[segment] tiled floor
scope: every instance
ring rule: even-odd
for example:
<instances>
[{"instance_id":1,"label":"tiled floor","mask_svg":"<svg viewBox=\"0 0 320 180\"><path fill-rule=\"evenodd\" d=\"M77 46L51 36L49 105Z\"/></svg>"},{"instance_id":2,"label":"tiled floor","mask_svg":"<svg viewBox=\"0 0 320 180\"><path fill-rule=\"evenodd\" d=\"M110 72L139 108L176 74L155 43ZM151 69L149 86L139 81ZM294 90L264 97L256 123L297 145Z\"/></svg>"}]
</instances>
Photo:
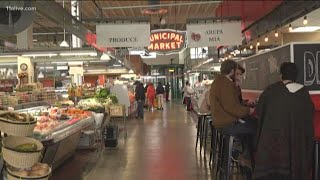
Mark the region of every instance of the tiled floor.
<instances>
[{"instance_id":1,"label":"tiled floor","mask_svg":"<svg viewBox=\"0 0 320 180\"><path fill-rule=\"evenodd\" d=\"M92 151L83 151L77 152L75 156L69 160L53 173L52 180L78 180L82 179L87 180L201 180L214 179L210 176L213 174L208 164L195 148L196 132L196 122L185 109L182 105L175 103L167 103L165 109L162 111L146 112L144 120L130 119L128 123L128 137L125 142L122 136L116 149L104 149L100 152Z\"/></svg>"}]
</instances>

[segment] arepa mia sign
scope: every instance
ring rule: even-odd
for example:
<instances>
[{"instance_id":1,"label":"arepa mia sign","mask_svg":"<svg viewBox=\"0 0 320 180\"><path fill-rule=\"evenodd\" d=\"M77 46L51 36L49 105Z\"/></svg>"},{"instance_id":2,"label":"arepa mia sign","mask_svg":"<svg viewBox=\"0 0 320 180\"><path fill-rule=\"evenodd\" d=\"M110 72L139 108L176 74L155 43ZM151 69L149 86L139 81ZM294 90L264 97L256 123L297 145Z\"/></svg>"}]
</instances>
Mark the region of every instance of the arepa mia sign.
<instances>
[{"instance_id":1,"label":"arepa mia sign","mask_svg":"<svg viewBox=\"0 0 320 180\"><path fill-rule=\"evenodd\" d=\"M150 38L150 44L147 49L151 52L156 52L160 54L166 54L177 53L186 48L187 43L185 42L187 41L186 36L186 32L184 31L180 31L169 29L158 29L160 30L155 30L151 31Z\"/></svg>"}]
</instances>

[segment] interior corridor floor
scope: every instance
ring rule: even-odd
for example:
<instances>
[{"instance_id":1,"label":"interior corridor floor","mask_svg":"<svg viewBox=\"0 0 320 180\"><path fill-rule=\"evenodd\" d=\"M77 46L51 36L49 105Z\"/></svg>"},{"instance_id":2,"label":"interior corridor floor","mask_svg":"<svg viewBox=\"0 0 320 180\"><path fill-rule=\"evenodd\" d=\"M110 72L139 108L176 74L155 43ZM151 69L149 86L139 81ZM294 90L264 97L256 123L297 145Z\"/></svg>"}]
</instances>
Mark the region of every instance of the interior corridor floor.
<instances>
[{"instance_id":1,"label":"interior corridor floor","mask_svg":"<svg viewBox=\"0 0 320 180\"><path fill-rule=\"evenodd\" d=\"M56 180L116 180L204 180L211 179L211 169L208 164L204 159L202 154L200 157L199 148L195 150L196 132L196 122L186 110L182 104L171 102L165 104L164 110L145 111L145 115L144 120L132 118L128 120L128 137L125 141L121 135L117 148L106 148L99 151L79 151L70 159L65 162L61 167L54 171L51 179Z\"/></svg>"}]
</instances>

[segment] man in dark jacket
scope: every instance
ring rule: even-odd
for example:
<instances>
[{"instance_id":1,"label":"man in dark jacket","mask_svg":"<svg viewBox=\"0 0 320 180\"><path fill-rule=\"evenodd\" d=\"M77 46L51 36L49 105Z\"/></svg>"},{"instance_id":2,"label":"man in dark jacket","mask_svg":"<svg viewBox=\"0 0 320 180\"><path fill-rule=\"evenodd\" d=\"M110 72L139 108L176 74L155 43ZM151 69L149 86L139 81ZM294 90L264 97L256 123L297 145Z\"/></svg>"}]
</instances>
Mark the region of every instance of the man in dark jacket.
<instances>
[{"instance_id":1,"label":"man in dark jacket","mask_svg":"<svg viewBox=\"0 0 320 180\"><path fill-rule=\"evenodd\" d=\"M169 97L170 87L170 85L168 81L167 84L165 86L166 100L167 101L169 101Z\"/></svg>"},{"instance_id":2,"label":"man in dark jacket","mask_svg":"<svg viewBox=\"0 0 320 180\"><path fill-rule=\"evenodd\" d=\"M134 85L136 85L135 94L135 98L138 104L137 111L137 117L135 118L139 118L143 119L144 117L144 107L145 97L145 93L143 85L141 82L135 82Z\"/></svg>"},{"instance_id":3,"label":"man in dark jacket","mask_svg":"<svg viewBox=\"0 0 320 180\"><path fill-rule=\"evenodd\" d=\"M254 179L265 180L306 180L310 179L312 167L312 157L313 121L314 107L307 89L301 84L295 83L298 73L296 65L290 62L286 62L281 65L280 70L282 80L271 85L266 88L259 98L257 106L257 113L259 121L257 136L256 156L255 160Z\"/></svg>"},{"instance_id":4,"label":"man in dark jacket","mask_svg":"<svg viewBox=\"0 0 320 180\"><path fill-rule=\"evenodd\" d=\"M163 95L165 92L164 88L163 87L161 82L158 82L158 85L156 89L156 95L158 103L158 109L163 110Z\"/></svg>"}]
</instances>

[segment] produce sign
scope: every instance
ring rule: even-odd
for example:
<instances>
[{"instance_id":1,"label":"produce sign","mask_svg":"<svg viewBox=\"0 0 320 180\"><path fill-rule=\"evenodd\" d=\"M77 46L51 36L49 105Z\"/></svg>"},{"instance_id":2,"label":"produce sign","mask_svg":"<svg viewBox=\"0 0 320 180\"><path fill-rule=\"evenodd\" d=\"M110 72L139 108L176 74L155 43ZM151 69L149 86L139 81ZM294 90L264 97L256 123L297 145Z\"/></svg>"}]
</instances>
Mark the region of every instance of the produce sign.
<instances>
[{"instance_id":1,"label":"produce sign","mask_svg":"<svg viewBox=\"0 0 320 180\"><path fill-rule=\"evenodd\" d=\"M150 39L150 43L151 43L148 48L149 51L154 51L160 54L177 53L179 52L186 47L186 32L182 31L178 31L169 29L163 29L159 30L151 31Z\"/></svg>"}]
</instances>

